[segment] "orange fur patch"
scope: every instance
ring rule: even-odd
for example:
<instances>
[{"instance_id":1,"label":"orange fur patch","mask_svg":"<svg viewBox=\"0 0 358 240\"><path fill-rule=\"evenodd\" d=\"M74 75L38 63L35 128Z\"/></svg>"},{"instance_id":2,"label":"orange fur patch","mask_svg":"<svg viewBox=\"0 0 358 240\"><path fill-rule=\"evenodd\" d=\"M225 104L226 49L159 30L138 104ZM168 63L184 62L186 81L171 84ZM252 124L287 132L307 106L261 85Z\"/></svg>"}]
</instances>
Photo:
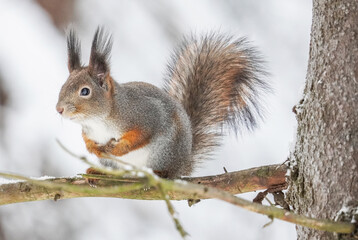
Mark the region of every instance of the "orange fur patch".
<instances>
[{"instance_id":1,"label":"orange fur patch","mask_svg":"<svg viewBox=\"0 0 358 240\"><path fill-rule=\"evenodd\" d=\"M134 129L129 131L122 135L122 136L118 143L116 143L114 147L110 153L116 156L121 156L126 154L129 152L143 147L149 143L149 138L147 137L146 139L144 132L138 129Z\"/></svg>"},{"instance_id":2,"label":"orange fur patch","mask_svg":"<svg viewBox=\"0 0 358 240\"><path fill-rule=\"evenodd\" d=\"M98 156L99 157L101 157L102 153L99 149L98 146L98 144L92 140L87 137L83 132L82 135L82 136L85 142L87 150L91 153L92 153Z\"/></svg>"}]
</instances>

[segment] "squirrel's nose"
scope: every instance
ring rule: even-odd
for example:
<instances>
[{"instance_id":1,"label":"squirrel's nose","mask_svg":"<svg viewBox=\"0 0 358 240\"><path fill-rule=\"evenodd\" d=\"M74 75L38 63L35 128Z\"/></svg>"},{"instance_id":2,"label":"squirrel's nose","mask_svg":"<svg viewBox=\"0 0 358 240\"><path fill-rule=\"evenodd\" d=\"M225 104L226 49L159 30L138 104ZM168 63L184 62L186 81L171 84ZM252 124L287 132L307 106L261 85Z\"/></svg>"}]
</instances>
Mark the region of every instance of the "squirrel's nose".
<instances>
[{"instance_id":1,"label":"squirrel's nose","mask_svg":"<svg viewBox=\"0 0 358 240\"><path fill-rule=\"evenodd\" d=\"M62 114L64 110L64 108L62 107L56 107L56 111L57 110L59 114Z\"/></svg>"}]
</instances>

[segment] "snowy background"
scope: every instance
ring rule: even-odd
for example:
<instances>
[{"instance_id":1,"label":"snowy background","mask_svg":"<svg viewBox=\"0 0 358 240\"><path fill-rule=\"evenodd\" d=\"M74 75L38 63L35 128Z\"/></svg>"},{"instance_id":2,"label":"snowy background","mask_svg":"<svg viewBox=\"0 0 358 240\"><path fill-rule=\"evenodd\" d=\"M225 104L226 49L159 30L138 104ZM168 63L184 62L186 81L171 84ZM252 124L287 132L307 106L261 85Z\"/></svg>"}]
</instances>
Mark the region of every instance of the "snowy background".
<instances>
[{"instance_id":1,"label":"snowy background","mask_svg":"<svg viewBox=\"0 0 358 240\"><path fill-rule=\"evenodd\" d=\"M200 33L215 30L239 36L247 36L264 55L275 91L267 100L269 110L266 121L253 134L244 134L236 139L234 135L225 138L224 144L213 161L209 161L196 171L195 176L223 173L223 165L229 171L283 162L287 157L294 138L296 120L291 108L299 101L304 82L308 56L311 15L311 0L213 1L187 1L172 0L168 1L65 0L61 1L45 0L0 0L0 171L13 172L29 176L71 176L84 172L87 166L65 153L55 142L56 137L78 154L87 154L81 135L80 127L60 117L55 110L58 94L68 75L66 45L64 31L69 23L77 30L82 43L82 61L88 63L90 45L96 26L103 25L115 36L112 57L112 75L118 82L145 81L161 87L166 62L173 48L183 35L193 32ZM90 198L15 204L0 207L0 239L155 239L180 239L169 216L164 201L141 201L117 199ZM174 202L179 217L192 239L242 239L246 240L267 239L296 239L294 225L277 220L267 228L262 226L270 221L267 217L249 212L217 200L207 200L189 208L186 202ZM255 193L242 195L251 200Z\"/></svg>"}]
</instances>

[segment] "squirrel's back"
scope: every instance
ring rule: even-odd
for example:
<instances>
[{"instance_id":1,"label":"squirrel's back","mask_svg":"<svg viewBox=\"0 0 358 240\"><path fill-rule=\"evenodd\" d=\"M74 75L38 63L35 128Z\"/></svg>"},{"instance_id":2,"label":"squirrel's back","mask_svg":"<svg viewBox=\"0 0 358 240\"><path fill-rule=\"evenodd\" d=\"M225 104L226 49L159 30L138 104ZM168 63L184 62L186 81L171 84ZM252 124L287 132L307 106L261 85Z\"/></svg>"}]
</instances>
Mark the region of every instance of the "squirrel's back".
<instances>
[{"instance_id":1,"label":"squirrel's back","mask_svg":"<svg viewBox=\"0 0 358 240\"><path fill-rule=\"evenodd\" d=\"M223 133L222 128L226 125L230 127L236 132L242 127L253 129L257 124L258 119L262 117L262 108L260 104L260 98L263 93L269 91L270 87L263 79L265 73L258 52L253 48L249 46L245 38L235 39L217 34L209 34L198 39L192 36L184 40L182 44L175 52L169 65L164 90L182 104L190 119L192 128L192 152L193 162L197 163L204 159L208 158L216 146L220 145L220 139Z\"/></svg>"}]
</instances>

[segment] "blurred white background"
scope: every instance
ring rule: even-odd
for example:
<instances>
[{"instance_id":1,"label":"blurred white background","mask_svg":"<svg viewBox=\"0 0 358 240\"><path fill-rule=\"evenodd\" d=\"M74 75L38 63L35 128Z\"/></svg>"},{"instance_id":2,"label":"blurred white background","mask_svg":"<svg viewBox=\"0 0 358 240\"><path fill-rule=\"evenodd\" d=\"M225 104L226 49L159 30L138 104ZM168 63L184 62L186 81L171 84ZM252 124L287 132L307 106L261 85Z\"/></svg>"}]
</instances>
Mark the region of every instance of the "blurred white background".
<instances>
[{"instance_id":1,"label":"blurred white background","mask_svg":"<svg viewBox=\"0 0 358 240\"><path fill-rule=\"evenodd\" d=\"M161 86L166 63L173 48L179 43L182 36L191 32L202 33L214 30L238 36L246 36L262 53L267 63L275 93L267 99L268 114L264 123L253 134L245 133L237 138L233 134L224 139L224 144L213 160L209 161L196 171L195 176L223 173L223 165L229 171L283 162L287 157L294 138L296 121L291 109L299 101L304 82L308 55L311 18L311 0L216 1L212 0L183 1L175 0L140 1L92 0L0 0L0 171L12 172L35 177L46 175L57 176L71 176L84 172L87 166L63 151L55 142L56 137L77 153L88 155L81 137L81 131L79 126L61 118L55 110L58 94L68 75L65 30L70 22L82 41L82 62L88 62L91 41L96 27L101 24L114 34L114 43L112 57L112 75L117 82L144 81ZM180 239L166 209L165 203L161 201L141 201L117 199L87 199L34 202L0 206L0 239L87 239ZM263 225L270 221L267 217L249 212L217 200L207 200L189 208L186 202L174 202L179 217L192 239L242 239L246 240L267 239L296 239L294 225L277 220L265 229ZM248 199L253 199L255 193L242 195Z\"/></svg>"}]
</instances>

